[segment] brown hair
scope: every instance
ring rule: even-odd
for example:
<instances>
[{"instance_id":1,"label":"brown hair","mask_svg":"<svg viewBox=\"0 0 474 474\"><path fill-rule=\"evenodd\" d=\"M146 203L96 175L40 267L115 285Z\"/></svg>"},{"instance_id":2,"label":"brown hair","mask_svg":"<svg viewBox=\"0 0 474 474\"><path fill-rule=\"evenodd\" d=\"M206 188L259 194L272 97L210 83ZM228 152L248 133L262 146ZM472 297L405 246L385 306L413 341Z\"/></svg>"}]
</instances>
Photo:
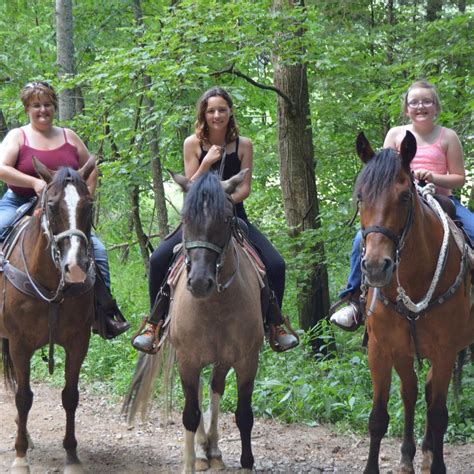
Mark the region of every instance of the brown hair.
<instances>
[{"instance_id":1,"label":"brown hair","mask_svg":"<svg viewBox=\"0 0 474 474\"><path fill-rule=\"evenodd\" d=\"M195 124L195 133L197 137L201 142L209 140L209 132L205 116L208 104L208 100L212 97L218 96L223 98L227 103L230 109L230 115L225 138L227 143L229 143L236 140L239 135L239 131L235 119L233 112L233 102L229 94L223 89L216 86L204 92L198 101L197 106L197 118Z\"/></svg>"},{"instance_id":2,"label":"brown hair","mask_svg":"<svg viewBox=\"0 0 474 474\"><path fill-rule=\"evenodd\" d=\"M421 88L430 90L438 115L441 111L441 105L439 97L435 86L427 81L425 80L418 80L411 85L406 92L403 97L402 109L402 113L406 115L408 108L408 96L410 91L415 88Z\"/></svg>"},{"instance_id":3,"label":"brown hair","mask_svg":"<svg viewBox=\"0 0 474 474\"><path fill-rule=\"evenodd\" d=\"M53 88L49 83L42 81L37 82L31 82L25 85L20 94L20 98L22 102L25 109L28 107L33 100L38 99L45 97L51 101L57 110L58 101L57 96Z\"/></svg>"}]
</instances>

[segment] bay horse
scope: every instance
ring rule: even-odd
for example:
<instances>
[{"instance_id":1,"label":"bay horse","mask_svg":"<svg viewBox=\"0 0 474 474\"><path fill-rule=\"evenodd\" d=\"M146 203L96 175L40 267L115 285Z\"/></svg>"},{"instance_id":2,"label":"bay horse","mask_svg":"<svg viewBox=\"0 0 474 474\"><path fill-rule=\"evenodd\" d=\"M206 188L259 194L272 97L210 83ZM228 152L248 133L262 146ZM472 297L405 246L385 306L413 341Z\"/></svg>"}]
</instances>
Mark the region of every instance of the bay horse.
<instances>
[{"instance_id":1,"label":"bay horse","mask_svg":"<svg viewBox=\"0 0 474 474\"><path fill-rule=\"evenodd\" d=\"M413 461L416 449L413 433L414 413L417 396L417 378L414 368L414 358L429 359L430 366L425 385L425 397L427 408L425 432L422 444L422 472L446 473L443 452L443 438L448 425L447 393L457 353L474 341L474 313L471 307L471 284L466 245L462 251L457 246L449 229L445 227L442 212L437 212L418 194L409 165L416 154L416 138L408 131L401 144L399 153L388 148L375 153L363 133L357 137L356 149L365 166L359 175L355 186L354 197L359 204L363 242L361 266L363 278L362 291L366 306L366 326L368 334L368 356L373 388L373 404L369 420L370 446L365 473L378 473L380 444L389 424L388 404L393 366L401 379L401 391L405 412L405 423L399 472L414 473Z\"/></svg>"},{"instance_id":2,"label":"bay horse","mask_svg":"<svg viewBox=\"0 0 474 474\"><path fill-rule=\"evenodd\" d=\"M33 161L37 173L46 183L34 214L16 231L9 251L3 246L0 279L0 336L2 340L3 369L6 385L15 390L15 401L17 409L17 433L15 443L16 457L12 466L12 473L30 473L27 457L29 438L27 427L28 414L33 402L33 395L30 385L30 359L37 349L49 344L49 370L54 371L54 345L58 344L65 349L65 384L62 394L62 403L66 413L66 429L63 445L66 452L65 473L83 472L76 450L77 444L75 433L75 414L79 399L78 386L79 372L88 349L92 321L94 316L94 296L93 289L95 274L89 242L91 227L93 201L87 187L86 180L95 168L95 160L92 156L78 172L68 167L51 171L34 157Z\"/></svg>"},{"instance_id":3,"label":"bay horse","mask_svg":"<svg viewBox=\"0 0 474 474\"><path fill-rule=\"evenodd\" d=\"M172 286L169 335L167 339L175 349L178 369L185 398L183 417L185 436L183 472L223 468L222 455L218 445L218 417L220 400L224 392L226 376L232 367L235 371L237 379L238 398L235 416L241 439L241 466L246 470L251 470L254 463L251 444L251 433L253 425L253 416L251 401L258 364L259 353L264 337L260 297L260 286L256 270L236 237L234 207L229 197L241 182L248 170L246 169L226 181L221 182L216 174L207 173L193 183L183 176L172 174L173 178L186 194L182 214L183 247L185 258L184 268ZM134 394L125 399L124 410L131 420L140 404L147 404L153 392L153 384L134 379ZM210 424L206 432L202 415L200 374L203 368L211 364L213 368L210 380L209 401ZM154 372L150 368L155 359L163 353L164 346L157 355L141 354L143 366L137 371L146 376Z\"/></svg>"}]
</instances>

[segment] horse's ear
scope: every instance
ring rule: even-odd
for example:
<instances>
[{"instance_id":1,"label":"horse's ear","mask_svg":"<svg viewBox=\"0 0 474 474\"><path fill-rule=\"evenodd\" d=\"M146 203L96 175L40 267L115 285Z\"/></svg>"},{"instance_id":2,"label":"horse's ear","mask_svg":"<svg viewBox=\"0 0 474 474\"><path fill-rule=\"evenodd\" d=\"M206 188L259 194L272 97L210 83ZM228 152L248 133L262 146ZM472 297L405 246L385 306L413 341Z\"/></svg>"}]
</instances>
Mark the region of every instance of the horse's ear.
<instances>
[{"instance_id":1,"label":"horse's ear","mask_svg":"<svg viewBox=\"0 0 474 474\"><path fill-rule=\"evenodd\" d=\"M189 179L182 175L172 172L174 171L168 170L169 173L174 181L181 187L184 192L187 192L192 184Z\"/></svg>"},{"instance_id":2,"label":"horse's ear","mask_svg":"<svg viewBox=\"0 0 474 474\"><path fill-rule=\"evenodd\" d=\"M43 163L39 161L37 157L33 156L32 157L32 161L35 169L37 173L46 183L50 183L52 180L54 174L53 173L50 169L46 167Z\"/></svg>"},{"instance_id":3,"label":"horse's ear","mask_svg":"<svg viewBox=\"0 0 474 474\"><path fill-rule=\"evenodd\" d=\"M400 155L402 164L406 170L410 171L410 164L414 157L416 153L417 149L416 139L414 135L410 131L406 131L406 134L400 145Z\"/></svg>"},{"instance_id":4,"label":"horse's ear","mask_svg":"<svg viewBox=\"0 0 474 474\"><path fill-rule=\"evenodd\" d=\"M357 137L356 142L356 147L357 153L362 161L366 163L373 158L375 154L369 142L365 136L363 132L360 132Z\"/></svg>"},{"instance_id":5,"label":"horse's ear","mask_svg":"<svg viewBox=\"0 0 474 474\"><path fill-rule=\"evenodd\" d=\"M225 193L230 195L231 194L235 191L237 187L241 184L244 179L248 171L249 173L249 168L245 168L240 171L240 172L229 179L221 182L221 185Z\"/></svg>"},{"instance_id":6,"label":"horse's ear","mask_svg":"<svg viewBox=\"0 0 474 474\"><path fill-rule=\"evenodd\" d=\"M82 178L83 178L86 182L92 172L96 169L96 160L94 156L90 156L90 157L83 167L78 170L78 172Z\"/></svg>"}]
</instances>

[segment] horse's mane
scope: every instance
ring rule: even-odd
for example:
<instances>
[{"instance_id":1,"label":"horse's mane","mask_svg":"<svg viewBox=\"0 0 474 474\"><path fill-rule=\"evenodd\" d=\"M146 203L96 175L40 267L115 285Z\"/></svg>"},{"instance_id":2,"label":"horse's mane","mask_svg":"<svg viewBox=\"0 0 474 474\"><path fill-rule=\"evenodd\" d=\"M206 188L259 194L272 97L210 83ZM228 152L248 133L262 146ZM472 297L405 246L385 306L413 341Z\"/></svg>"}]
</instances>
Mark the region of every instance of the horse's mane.
<instances>
[{"instance_id":1,"label":"horse's mane","mask_svg":"<svg viewBox=\"0 0 474 474\"><path fill-rule=\"evenodd\" d=\"M182 218L184 222L198 224L202 223L205 219L222 220L224 215L226 200L225 194L222 188L217 174L209 172L200 177L195 181L186 195L182 212Z\"/></svg>"},{"instance_id":2,"label":"horse's mane","mask_svg":"<svg viewBox=\"0 0 474 474\"><path fill-rule=\"evenodd\" d=\"M391 148L386 148L379 151L364 167L357 178L354 190L354 199L356 202L361 194L365 202L369 205L373 204L384 191L394 183L401 169L401 161L397 152Z\"/></svg>"},{"instance_id":3,"label":"horse's mane","mask_svg":"<svg viewBox=\"0 0 474 474\"><path fill-rule=\"evenodd\" d=\"M69 183L71 183L77 187L82 191L87 192L87 185L86 183L77 171L69 167L60 167L56 172L52 181L51 186L57 189L62 189Z\"/></svg>"}]
</instances>

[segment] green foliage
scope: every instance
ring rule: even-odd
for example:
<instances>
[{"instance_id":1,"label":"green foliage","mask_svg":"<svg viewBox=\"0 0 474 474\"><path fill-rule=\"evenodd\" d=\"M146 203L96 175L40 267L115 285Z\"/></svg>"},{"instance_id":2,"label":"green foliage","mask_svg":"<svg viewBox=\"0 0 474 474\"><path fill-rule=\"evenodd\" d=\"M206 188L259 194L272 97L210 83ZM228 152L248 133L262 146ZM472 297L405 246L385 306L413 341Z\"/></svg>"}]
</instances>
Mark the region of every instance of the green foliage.
<instances>
[{"instance_id":1,"label":"green foliage","mask_svg":"<svg viewBox=\"0 0 474 474\"><path fill-rule=\"evenodd\" d=\"M180 0L142 0L143 25L136 23L131 1L113 0L106 2L74 1L76 76L69 84L56 81L54 1L11 0L0 5L0 107L11 128L26 120L17 93L27 81L49 79L58 88L79 85L85 100L84 113L68 123L100 158L101 181L98 200L99 222L97 231L110 248L114 294L134 329L148 309L146 274L136 245L125 248L135 240L129 221L129 191L133 185L140 189L140 213L146 233L157 232L150 164L157 157L165 168L182 171L182 139L193 131L194 105L204 89L216 84L225 86L235 99L235 114L242 133L254 142L253 188L245 207L250 218L269 237L287 261L287 280L284 309L296 323L301 278L322 255L314 252L315 244L324 245L324 262L327 266L332 300L345 285L354 228L346 225L354 213L352 187L361 165L353 150L356 134L363 130L376 148L381 146L387 129L405 120L400 111L401 96L413 79L426 78L438 86L444 108L439 121L457 131L463 143L468 176L472 180L474 170L472 52L473 10L470 4L462 14L448 1L436 22L425 21L425 2L395 2L393 23L388 23L387 2L362 0L356 2L308 1L306 7L272 11L270 0ZM318 332L330 342L335 338L339 352L335 358L316 359L307 350L311 334L304 334L301 348L279 356L264 348L253 402L258 415L309 423L336 423L340 428L365 432L371 405L370 381L365 353L360 349L361 334L343 334L322 324ZM273 54L287 64L307 64L321 228L301 234L297 239L288 239L281 198L276 127L276 93L254 86L235 73L223 72L232 68L265 86L273 85ZM81 379L98 390L124 394L137 356L126 335L108 342L93 336ZM457 405L450 397L449 440L473 439L473 366L467 366L463 397ZM390 434L400 435L403 418L397 377L393 377ZM231 374L223 405L228 409L235 409L235 379ZM48 379L46 366L37 354L33 362L34 377ZM58 350L54 383L62 384L63 354ZM424 410L421 394L417 406L417 435L421 433ZM149 142L156 131L159 156L151 156ZM144 74L152 78L149 90L143 85ZM175 188L166 185L167 195L174 200ZM151 110L146 109L146 99L152 99ZM464 187L463 198L469 196L469 186ZM173 225L178 218L175 212L170 217Z\"/></svg>"}]
</instances>

